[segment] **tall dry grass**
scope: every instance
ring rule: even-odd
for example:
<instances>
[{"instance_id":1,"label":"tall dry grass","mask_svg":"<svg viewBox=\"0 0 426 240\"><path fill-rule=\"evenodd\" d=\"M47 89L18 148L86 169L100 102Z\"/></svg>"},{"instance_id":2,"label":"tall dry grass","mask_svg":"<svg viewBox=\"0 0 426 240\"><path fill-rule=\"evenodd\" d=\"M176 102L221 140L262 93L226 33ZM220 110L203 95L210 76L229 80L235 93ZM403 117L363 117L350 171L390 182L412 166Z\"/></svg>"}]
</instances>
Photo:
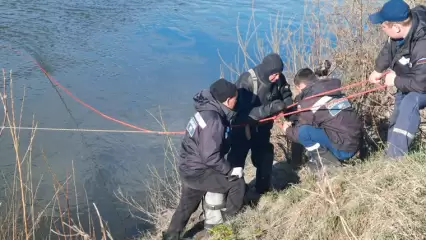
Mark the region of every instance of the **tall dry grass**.
<instances>
[{"instance_id":1,"label":"tall dry grass","mask_svg":"<svg viewBox=\"0 0 426 240\"><path fill-rule=\"evenodd\" d=\"M87 203L89 215L88 225L83 225L80 220L78 194L74 171L74 164L72 161L71 173L66 176L64 181L59 181L55 173L50 169L48 161L44 156L44 161L51 174L53 185L53 194L48 202L41 202L38 191L41 184L44 180L42 176L34 176L32 170L33 165L32 152L37 129L37 122L33 119L32 124L33 128L28 137L23 137L20 128L22 123L25 98L25 87L23 96L14 96L14 83L11 70L8 75L3 68L3 90L0 94L0 98L3 108L4 119L0 132L0 137L4 138L11 137L15 158L15 169L11 178L3 175L4 185L4 198L0 202L0 240L57 239L80 239L87 240L98 239L109 240L113 239L108 229L106 222L104 222L96 205L93 202L93 208ZM21 106L16 105L15 100L22 98ZM72 198L75 198L75 208L71 206ZM94 210L94 217L90 213L90 209ZM48 199L48 196L43 196L43 199ZM76 215L76 221L71 217Z\"/></svg>"},{"instance_id":2,"label":"tall dry grass","mask_svg":"<svg viewBox=\"0 0 426 240\"><path fill-rule=\"evenodd\" d=\"M308 175L303 176L302 183L292 186L284 192L273 192L262 198L256 208L247 209L244 213L236 217L230 225L232 236L228 239L363 239L423 239L426 234L425 221L426 205L424 201L426 191L425 178L426 164L424 151L405 158L404 161L390 162L378 156L372 161L352 167L348 167L340 170L318 182L313 181Z\"/></svg>"}]
</instances>

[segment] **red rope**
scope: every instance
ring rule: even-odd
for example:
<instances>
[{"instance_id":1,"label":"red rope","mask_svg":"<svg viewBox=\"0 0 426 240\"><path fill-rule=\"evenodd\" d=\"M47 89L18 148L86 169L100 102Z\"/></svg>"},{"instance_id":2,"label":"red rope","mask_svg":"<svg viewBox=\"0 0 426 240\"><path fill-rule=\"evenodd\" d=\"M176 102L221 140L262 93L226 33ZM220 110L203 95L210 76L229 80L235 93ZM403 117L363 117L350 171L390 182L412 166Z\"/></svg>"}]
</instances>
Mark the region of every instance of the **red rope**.
<instances>
[{"instance_id":1,"label":"red rope","mask_svg":"<svg viewBox=\"0 0 426 240\"><path fill-rule=\"evenodd\" d=\"M351 84L338 88L327 91L314 95L305 98L302 100L306 100L321 96L325 95L339 91L347 89L360 85L365 84L369 82L368 80L365 80L363 81ZM286 108L290 108L293 107L297 105L297 103L295 103L290 105Z\"/></svg>"},{"instance_id":2,"label":"red rope","mask_svg":"<svg viewBox=\"0 0 426 240\"><path fill-rule=\"evenodd\" d=\"M379 87L361 92L347 96L342 98L336 99L330 102L330 104L332 103L339 102L343 100L347 100L353 98L366 94L376 91L385 89L388 86L384 85L380 85ZM306 111L310 111L312 108L312 106L308 108L301 109L294 111L286 113L282 113L276 116L271 117L266 119L260 120L263 121L274 120L280 117L282 117L298 113Z\"/></svg>"},{"instance_id":3,"label":"red rope","mask_svg":"<svg viewBox=\"0 0 426 240\"><path fill-rule=\"evenodd\" d=\"M10 49L20 55L23 55L29 58L46 76L52 83L64 91L68 95L80 104L96 113L102 117L109 120L131 128L138 130L142 132L163 135L181 135L185 134L185 131L175 131L171 132L167 131L157 131L151 130L136 126L132 124L119 120L104 113L86 103L77 97L54 78L33 58L27 54L22 54L21 52L10 47ZM304 100L313 98L349 88L368 83L368 80L366 80L361 82L355 83L339 88L328 91L305 98ZM311 107L302 109L295 111L286 113L282 113L275 116L263 119L258 122L272 121L280 117L287 116L293 114L299 113L305 111L310 111ZM376 88L351 95L340 99L335 100L340 101L343 99L349 99L386 88L386 86L382 85ZM288 107L289 108L298 104L296 102Z\"/></svg>"},{"instance_id":4,"label":"red rope","mask_svg":"<svg viewBox=\"0 0 426 240\"><path fill-rule=\"evenodd\" d=\"M63 90L66 94L73 98L76 101L104 118L109 120L120 124L146 133L151 133L163 135L177 135L175 134L181 135L185 134L185 131L178 131L174 132L164 131L155 131L136 126L132 124L119 120L113 117L109 116L88 104L72 94L68 89L63 86L44 69L35 59L30 56L26 54L23 56L27 56L31 61L35 63L37 67L41 70L52 83ZM17 50L12 49L12 50L21 55L23 54L21 53Z\"/></svg>"}]
</instances>

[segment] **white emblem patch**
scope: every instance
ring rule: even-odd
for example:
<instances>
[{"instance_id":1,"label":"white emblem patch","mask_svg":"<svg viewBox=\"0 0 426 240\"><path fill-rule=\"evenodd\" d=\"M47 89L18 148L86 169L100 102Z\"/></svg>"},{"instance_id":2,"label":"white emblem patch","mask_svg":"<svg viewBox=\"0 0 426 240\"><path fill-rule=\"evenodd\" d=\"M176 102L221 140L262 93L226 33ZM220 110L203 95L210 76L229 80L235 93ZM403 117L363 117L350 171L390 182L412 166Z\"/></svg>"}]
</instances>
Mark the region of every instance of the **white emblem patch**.
<instances>
[{"instance_id":1,"label":"white emblem patch","mask_svg":"<svg viewBox=\"0 0 426 240\"><path fill-rule=\"evenodd\" d=\"M193 137L194 134L196 129L198 126L198 124L194 117L191 117L191 118L188 123L186 129L190 136Z\"/></svg>"},{"instance_id":2,"label":"white emblem patch","mask_svg":"<svg viewBox=\"0 0 426 240\"><path fill-rule=\"evenodd\" d=\"M410 62L410 58L406 58L403 56L399 61L400 64L405 65L409 64Z\"/></svg>"}]
</instances>

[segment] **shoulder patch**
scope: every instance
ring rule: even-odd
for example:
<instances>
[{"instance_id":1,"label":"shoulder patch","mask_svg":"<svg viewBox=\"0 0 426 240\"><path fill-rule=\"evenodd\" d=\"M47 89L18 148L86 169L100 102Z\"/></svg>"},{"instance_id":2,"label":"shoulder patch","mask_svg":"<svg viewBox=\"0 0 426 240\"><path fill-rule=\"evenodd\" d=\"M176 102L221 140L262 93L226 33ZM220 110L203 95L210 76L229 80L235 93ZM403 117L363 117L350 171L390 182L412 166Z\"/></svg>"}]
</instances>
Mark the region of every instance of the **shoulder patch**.
<instances>
[{"instance_id":1,"label":"shoulder patch","mask_svg":"<svg viewBox=\"0 0 426 240\"><path fill-rule=\"evenodd\" d=\"M350 107L352 107L351 106L350 102L346 99L342 99L342 100L335 101L328 104L327 103L327 108L329 111L330 115L334 117L335 116L341 112L341 111Z\"/></svg>"},{"instance_id":2,"label":"shoulder patch","mask_svg":"<svg viewBox=\"0 0 426 240\"><path fill-rule=\"evenodd\" d=\"M410 63L410 58L407 58L403 56L399 61L399 63L405 66L406 65Z\"/></svg>"},{"instance_id":3,"label":"shoulder patch","mask_svg":"<svg viewBox=\"0 0 426 240\"><path fill-rule=\"evenodd\" d=\"M196 129L198 126L198 124L194 117L191 117L191 118L188 123L186 129L186 130L191 137L193 137L194 134Z\"/></svg>"}]
</instances>

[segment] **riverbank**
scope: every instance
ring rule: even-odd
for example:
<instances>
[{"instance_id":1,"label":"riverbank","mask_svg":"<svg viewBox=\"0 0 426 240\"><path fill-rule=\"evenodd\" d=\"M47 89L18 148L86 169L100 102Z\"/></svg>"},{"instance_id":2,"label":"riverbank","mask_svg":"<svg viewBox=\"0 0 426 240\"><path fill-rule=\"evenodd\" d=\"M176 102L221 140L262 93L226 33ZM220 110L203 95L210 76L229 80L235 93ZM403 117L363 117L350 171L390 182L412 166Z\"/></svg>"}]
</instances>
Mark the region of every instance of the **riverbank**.
<instances>
[{"instance_id":1,"label":"riverbank","mask_svg":"<svg viewBox=\"0 0 426 240\"><path fill-rule=\"evenodd\" d=\"M225 227L216 229L213 233L211 239L389 239L423 239L426 234L425 223L426 204L423 199L426 195L426 155L424 151L413 154L402 161L391 162L378 155L363 163L342 169L316 183L308 174L301 174L301 183L293 185L283 191L274 191L262 197L256 208L248 208Z\"/></svg>"}]
</instances>

